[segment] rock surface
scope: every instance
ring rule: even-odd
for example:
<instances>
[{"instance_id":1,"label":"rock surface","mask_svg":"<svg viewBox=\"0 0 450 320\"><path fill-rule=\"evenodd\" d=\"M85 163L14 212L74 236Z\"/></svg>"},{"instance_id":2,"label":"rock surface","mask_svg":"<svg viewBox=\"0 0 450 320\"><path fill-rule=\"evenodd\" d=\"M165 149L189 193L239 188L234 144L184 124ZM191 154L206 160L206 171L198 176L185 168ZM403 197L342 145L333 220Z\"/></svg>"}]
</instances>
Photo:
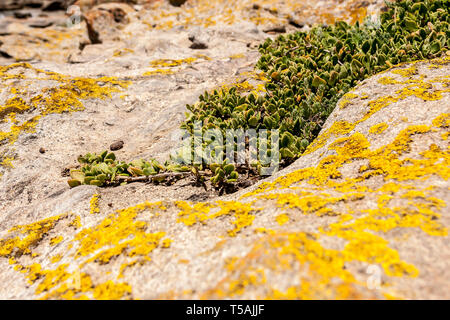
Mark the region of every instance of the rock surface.
<instances>
[{"instance_id":1,"label":"rock surface","mask_svg":"<svg viewBox=\"0 0 450 320\"><path fill-rule=\"evenodd\" d=\"M449 171L448 136L450 96L449 84L450 58L428 62L420 62L399 67L366 80L343 98L328 120L320 135L297 162L268 180L238 194L208 202L173 201L181 195L164 193L139 184L110 189L83 186L68 190L55 184L51 188L55 193L38 205L23 206L17 211L3 209L2 221L0 297L9 299L43 297L52 298L219 298L449 298L450 276L447 264L450 258L447 230L450 224L450 216L445 208L450 200L448 179ZM29 184L25 181L6 193L19 198Z\"/></svg>"},{"instance_id":2,"label":"rock surface","mask_svg":"<svg viewBox=\"0 0 450 320\"><path fill-rule=\"evenodd\" d=\"M127 4L119 3L109 3L103 4L94 7L84 15L89 38L92 44L96 44L101 43L108 38L114 38L119 30L123 28L126 24L130 23L133 18L134 9Z\"/></svg>"},{"instance_id":3,"label":"rock surface","mask_svg":"<svg viewBox=\"0 0 450 320\"><path fill-rule=\"evenodd\" d=\"M0 36L0 52L7 52L0 61L0 180L0 299L69 298L297 298L439 298L450 299L450 248L448 244L449 164L448 144L450 93L449 87L450 57L400 66L366 80L344 97L327 121L321 133L299 160L274 176L236 194L217 199L200 188L181 182L170 187L137 183L114 188L79 187L69 190L64 174L79 154L107 149L114 142L122 140L125 146L115 153L123 159L152 158L165 159L177 144L177 128L184 117L185 105L194 103L202 92L233 83L248 83L251 90L262 82L253 67L258 58L257 45L281 25L289 32L318 21L326 22L336 17L324 14L332 7L334 14L353 19L358 15L358 1L315 1L315 5L293 1L260 1L257 7L250 1L228 1L230 12L225 15L220 1L189 1L179 8L162 1L151 5L153 10L136 9L137 18L101 44L88 44L85 21L75 30L57 22L48 28L38 29L29 26L27 20L6 16L0 23L5 23L7 32ZM192 34L208 43L207 50L190 49ZM364 1L375 6L375 1Z\"/></svg>"},{"instance_id":4,"label":"rock surface","mask_svg":"<svg viewBox=\"0 0 450 320\"><path fill-rule=\"evenodd\" d=\"M71 5L76 0L3 0L0 4L0 10L8 10L21 9L25 7L41 8L44 10L50 11L51 10L64 9Z\"/></svg>"}]
</instances>

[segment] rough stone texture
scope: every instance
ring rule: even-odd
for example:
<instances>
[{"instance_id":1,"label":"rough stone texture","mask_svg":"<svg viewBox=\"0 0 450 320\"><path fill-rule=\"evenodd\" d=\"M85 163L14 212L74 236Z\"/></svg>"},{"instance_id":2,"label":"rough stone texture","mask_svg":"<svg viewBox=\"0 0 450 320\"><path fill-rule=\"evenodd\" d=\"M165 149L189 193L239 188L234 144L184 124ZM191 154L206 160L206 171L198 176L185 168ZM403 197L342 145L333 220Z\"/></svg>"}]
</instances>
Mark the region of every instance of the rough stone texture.
<instances>
[{"instance_id":1,"label":"rough stone texture","mask_svg":"<svg viewBox=\"0 0 450 320\"><path fill-rule=\"evenodd\" d=\"M189 1L179 9L167 3L155 4L154 11L138 9L138 18L103 44L85 45L82 51L78 45L87 39L84 21L82 30L68 30L63 25L39 30L6 16L8 35L0 36L1 48L19 60L29 60L30 64L11 64L15 60L4 56L0 62L0 299L79 298L450 298L450 252L447 231L450 221L447 208L449 202L448 114L450 110L449 74L450 58L399 67L366 80L340 101L319 136L297 162L266 180L237 194L214 200L202 188L197 188L184 181L169 187L136 183L106 190L85 185L70 190L61 172L75 164L76 156L86 152L105 150L116 140L125 141L124 148L115 153L124 160L156 157L164 160L177 144L177 127L183 119L186 103L194 103L202 91L247 80L254 86L258 84L256 73L251 72L258 57L256 45L271 34L262 32L282 23L288 32L296 29L281 12L297 1L286 1L278 7L274 1L261 1L258 7L250 6L251 1L228 1L236 21L228 23L233 15L219 15L219 1ZM192 33L208 42L207 50L190 50ZM355 5L356 1L343 1L332 8L337 12ZM323 12L331 1L317 3L309 8ZM23 50L7 49L16 39L26 41L16 47ZM323 14L312 14L309 19L323 21ZM17 55L29 50L29 59L18 59ZM54 56L41 43L53 44ZM36 48L30 45L31 38L37 39ZM299 16L299 23L310 24Z\"/></svg>"},{"instance_id":2,"label":"rough stone texture","mask_svg":"<svg viewBox=\"0 0 450 320\"><path fill-rule=\"evenodd\" d=\"M130 23L133 18L134 9L129 5L121 3L109 3L96 6L87 12L84 16L86 23L89 38L92 44L102 43L104 41L108 38L114 38L120 29L124 27L126 24Z\"/></svg>"},{"instance_id":3,"label":"rough stone texture","mask_svg":"<svg viewBox=\"0 0 450 320\"><path fill-rule=\"evenodd\" d=\"M2 207L2 251L10 238L19 235L18 231L6 231L11 227L70 212L47 226L43 234L39 233L43 226L25 228L21 237L34 236L27 252L19 243L15 252L0 259L0 297L5 298L69 298L85 296L92 298L268 298L450 298L449 250L447 230L450 220L446 207L449 201L448 166L448 135L450 96L449 84L450 58L432 62L421 62L397 68L366 80L343 99L328 120L320 135L301 158L291 166L252 188L216 202L203 203L175 202L180 195L138 184L111 189L83 186L69 190L57 184L48 187L55 193L44 201L15 210ZM153 233L157 240L144 241L144 232ZM133 236L140 240L141 248L132 242ZM5 192L10 196L19 189L17 184L15 189ZM23 279L28 275L31 285L26 285ZM21 188L26 189L30 182L24 182ZM4 180L13 181L10 173ZM25 270L23 275L13 268ZM75 227L77 216L81 225Z\"/></svg>"},{"instance_id":4,"label":"rough stone texture","mask_svg":"<svg viewBox=\"0 0 450 320\"><path fill-rule=\"evenodd\" d=\"M138 1L124 0L115 2L126 3L135 8L137 12L137 19L126 25L113 39L115 48L125 46L131 49L143 45L155 32L159 35L165 35L164 31L169 30L165 40L170 41L171 31L183 32L198 27L204 29L228 30L228 37L234 41L247 41L246 38L240 39L239 34L246 33L248 38L267 30L280 30L282 26L286 32L292 32L302 27L306 28L314 23L330 23L337 19L343 19L349 22L354 22L368 15L374 15L378 13L384 2L383 0L352 0L340 1L319 0L297 1L261 0L256 6L252 0L232 0L224 2L223 0L190 0L180 7L174 7L167 1L152 1L146 0ZM77 63L86 61L73 58L86 50L91 51L86 44L90 43L85 20L78 18L85 14L96 5L112 2L108 0L79 0L75 5L80 6L78 11L75 6L66 14L63 10L50 13L34 9L24 9L23 12L31 13L32 17L25 19L16 19L12 11L0 12L0 51L7 54L0 54L0 63L11 63L16 60L37 62L48 61L59 63ZM34 28L29 25L52 23L46 28ZM256 42L248 44L254 48ZM102 47L97 51L105 53ZM91 61L97 56L90 56Z\"/></svg>"},{"instance_id":5,"label":"rough stone texture","mask_svg":"<svg viewBox=\"0 0 450 320\"><path fill-rule=\"evenodd\" d=\"M104 4L115 3L123 3L131 5L136 5L134 4L143 5L150 4L155 2L162 1L164 0L76 0L73 5L78 6L79 6L82 12L85 12L94 7L98 5Z\"/></svg>"},{"instance_id":6,"label":"rough stone texture","mask_svg":"<svg viewBox=\"0 0 450 320\"><path fill-rule=\"evenodd\" d=\"M66 8L76 1L74 0L3 0L0 4L0 10L9 10L20 9L26 7L36 7L41 8L45 10L53 10L62 8Z\"/></svg>"}]
</instances>

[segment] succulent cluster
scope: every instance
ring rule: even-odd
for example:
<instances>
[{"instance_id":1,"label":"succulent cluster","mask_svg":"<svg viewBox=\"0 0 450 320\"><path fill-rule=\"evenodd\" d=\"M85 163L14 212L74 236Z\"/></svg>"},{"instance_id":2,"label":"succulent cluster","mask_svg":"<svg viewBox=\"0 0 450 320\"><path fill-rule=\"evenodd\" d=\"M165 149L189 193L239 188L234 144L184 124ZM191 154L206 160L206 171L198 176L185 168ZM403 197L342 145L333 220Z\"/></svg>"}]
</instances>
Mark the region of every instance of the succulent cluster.
<instances>
[{"instance_id":1,"label":"succulent cluster","mask_svg":"<svg viewBox=\"0 0 450 320\"><path fill-rule=\"evenodd\" d=\"M234 88L215 91L211 93L204 93L196 104L186 106L190 112L181 127L192 133L195 122L202 121L204 132L209 129L218 129L224 132L228 129L278 129L280 136L280 160L287 162L299 157L317 135L326 119L335 107L339 99L360 81L376 73L387 69L398 63L439 56L449 48L450 30L450 0L423 1L403 0L388 4L387 11L383 13L378 21L368 19L362 24L350 25L341 21L329 26L316 26L307 32L298 32L278 37L274 42L270 38L260 46L261 57L257 65L270 79L265 85L266 95L241 94Z\"/></svg>"},{"instance_id":2,"label":"succulent cluster","mask_svg":"<svg viewBox=\"0 0 450 320\"><path fill-rule=\"evenodd\" d=\"M183 166L182 156L175 156L164 167L153 160L149 162L142 160L129 163L117 162L113 154L87 155L78 159L83 165L82 170L72 170L69 185L74 186L82 184L106 185L120 183L120 177L152 176L162 171L170 172L177 171L193 172L199 181L204 181L204 176L210 176L212 185L218 187L238 181L238 171L234 165L223 162L224 146L217 141L196 136L196 125L201 122L201 135L211 130L218 130L224 138L230 129L240 130L278 130L279 139L272 140L268 131L267 156L274 152L274 142L279 149L280 165L287 164L298 158L317 135L326 119L335 107L339 99L360 81L376 73L387 69L400 62L435 58L450 49L450 0L401 0L390 3L377 21L368 19L362 24L351 25L341 21L329 26L315 26L310 31L283 35L274 40L269 39L260 46L261 57L257 65L269 78L265 85L266 92L244 94L235 87L205 92L194 105L186 105L189 112L181 126L192 137L187 147L192 157L201 159L200 164ZM259 161L246 163L246 168L239 166L239 172L256 172L266 163L260 153ZM248 150L250 145L259 148L258 141L245 141L246 152L255 158L252 150ZM201 149L196 148L196 140L200 139ZM235 151L242 147L235 144Z\"/></svg>"},{"instance_id":3,"label":"succulent cluster","mask_svg":"<svg viewBox=\"0 0 450 320\"><path fill-rule=\"evenodd\" d=\"M166 166L153 159L149 161L139 159L128 163L116 160L115 154L105 151L99 154L93 153L89 153L83 156L78 156L78 161L81 165L81 169L74 169L70 170L70 179L68 183L70 187L75 187L83 184L99 186L109 186L127 183L128 178L139 177L148 177L153 176L155 182L163 182L167 176L157 174L169 171L172 172L188 172L191 170L189 167L172 164Z\"/></svg>"},{"instance_id":4,"label":"succulent cluster","mask_svg":"<svg viewBox=\"0 0 450 320\"><path fill-rule=\"evenodd\" d=\"M178 173L188 173L196 177L198 182L204 183L204 176L211 176L211 184L216 187L223 187L224 185L231 184L237 181L238 175L236 168L233 164L228 164L226 160L220 164L212 164L207 171L200 171L199 166L186 166L167 161L164 165L153 159L149 161L141 159L135 160L128 163L117 160L115 154L104 150L102 153L89 153L83 156L78 157L80 168L70 170L70 178L68 181L69 186L73 188L83 184L87 185L104 186L115 186L121 184L125 184L130 181L149 181L159 183L164 182L172 177L182 177L186 176Z\"/></svg>"},{"instance_id":5,"label":"succulent cluster","mask_svg":"<svg viewBox=\"0 0 450 320\"><path fill-rule=\"evenodd\" d=\"M212 164L210 165L210 169L213 174L213 175L211 179L212 184L217 186L218 185L225 183L233 183L237 181L238 177L238 173L236 170L235 166L232 164L228 164L226 160L221 164Z\"/></svg>"}]
</instances>

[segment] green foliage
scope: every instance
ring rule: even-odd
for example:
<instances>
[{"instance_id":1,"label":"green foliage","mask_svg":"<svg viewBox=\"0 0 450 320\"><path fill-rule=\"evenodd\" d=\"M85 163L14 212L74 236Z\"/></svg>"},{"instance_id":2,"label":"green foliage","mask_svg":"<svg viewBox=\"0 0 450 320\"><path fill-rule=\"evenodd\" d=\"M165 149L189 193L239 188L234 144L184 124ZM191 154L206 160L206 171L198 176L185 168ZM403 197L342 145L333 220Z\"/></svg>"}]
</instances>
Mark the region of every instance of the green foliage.
<instances>
[{"instance_id":1,"label":"green foliage","mask_svg":"<svg viewBox=\"0 0 450 320\"><path fill-rule=\"evenodd\" d=\"M211 179L211 183L216 186L222 185L226 183L233 183L237 181L238 177L238 173L239 172L235 171L235 166L232 164L227 164L227 161L225 161L221 164L211 164L210 167L211 172L212 170L213 176Z\"/></svg>"},{"instance_id":2,"label":"green foliage","mask_svg":"<svg viewBox=\"0 0 450 320\"><path fill-rule=\"evenodd\" d=\"M257 66L271 78L265 85L266 95L240 94L236 88L216 90L212 93L205 92L196 104L187 106L186 120L180 126L194 136L187 150L201 159L201 164L192 167L179 165L175 156L174 161L163 166L153 160L149 162L142 160L125 163L116 161L114 154L105 152L99 155L91 154L79 158L82 170L72 170L68 183L72 187L82 184L91 184L101 186L118 184L118 176L149 176L164 171L192 171L199 181L205 181L201 175L210 170L212 184L217 187L236 182L239 176L233 165L219 162L211 164L210 158L223 155L224 150L217 141L202 141L202 150L198 151L193 148L196 137L194 133L194 122L202 121L202 135L209 129L219 130L225 138L227 129L278 129L280 136L280 161L288 163L298 158L317 135L326 119L336 106L338 100L360 81L401 62L435 58L448 50L450 46L450 0L401 0L388 4L388 10L382 14L377 22L367 20L362 24L351 25L341 21L329 26L316 26L308 31L279 36L275 41L268 39L259 48L261 55ZM247 172L251 172L251 167L261 168L261 163L250 163Z\"/></svg>"},{"instance_id":3,"label":"green foliage","mask_svg":"<svg viewBox=\"0 0 450 320\"><path fill-rule=\"evenodd\" d=\"M421 1L404 0L389 4L387 12L382 13L380 19L375 23L369 20L361 24L350 25L341 21L329 26L316 26L307 32L299 32L278 37L274 42L270 38L260 46L261 58L256 66L270 76L270 80L265 84L267 94L263 96L239 94L235 88L204 93L196 104L187 106L190 112L181 127L192 133L195 121L203 121L203 133L208 129L218 129L224 131L228 129L279 129L281 138L280 159L297 159L317 135L326 119L336 106L338 100L361 80L401 62L433 58L448 50L450 35L449 0Z\"/></svg>"},{"instance_id":4,"label":"green foliage","mask_svg":"<svg viewBox=\"0 0 450 320\"><path fill-rule=\"evenodd\" d=\"M167 171L167 168L155 160L145 161L147 160L135 160L129 163L117 161L114 153L109 153L105 151L100 154L93 153L89 153L83 156L78 157L78 161L81 165L81 169L74 169L70 170L70 175L71 179L67 181L70 187L75 187L84 184L88 185L105 186L116 185L121 183L120 177L129 177L152 176ZM181 172L186 170L190 172L190 168L172 165L168 167L172 171L176 171Z\"/></svg>"}]
</instances>

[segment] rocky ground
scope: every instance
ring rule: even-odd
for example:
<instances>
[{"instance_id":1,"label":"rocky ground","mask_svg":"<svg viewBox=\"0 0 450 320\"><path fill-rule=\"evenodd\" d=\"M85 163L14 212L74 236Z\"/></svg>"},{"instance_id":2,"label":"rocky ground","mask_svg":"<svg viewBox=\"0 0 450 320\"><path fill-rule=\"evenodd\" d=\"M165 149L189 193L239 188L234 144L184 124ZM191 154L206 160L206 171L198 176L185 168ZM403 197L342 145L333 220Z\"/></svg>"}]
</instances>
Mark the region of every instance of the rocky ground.
<instances>
[{"instance_id":1,"label":"rocky ground","mask_svg":"<svg viewBox=\"0 0 450 320\"><path fill-rule=\"evenodd\" d=\"M383 1L188 1L179 8L166 1L78 1L71 17L64 11L74 2L62 1L6 1L0 13L0 272L0 297L5 299L66 298L385 298L450 298L448 264L450 257L447 230L450 222L446 207L449 201L448 168L449 58L403 66L368 79L343 99L304 156L275 176L239 193L220 198L213 192L182 181L170 187L139 183L112 188L81 186L70 190L63 172L75 164L77 155L106 149L120 139L125 146L115 153L123 159L149 158L166 159L178 144L178 129L186 110L205 91L237 83L245 90L256 90L265 77L253 68L259 57L257 45L268 37L307 28L315 22L332 23L337 17L352 22L381 11Z\"/></svg>"}]
</instances>

